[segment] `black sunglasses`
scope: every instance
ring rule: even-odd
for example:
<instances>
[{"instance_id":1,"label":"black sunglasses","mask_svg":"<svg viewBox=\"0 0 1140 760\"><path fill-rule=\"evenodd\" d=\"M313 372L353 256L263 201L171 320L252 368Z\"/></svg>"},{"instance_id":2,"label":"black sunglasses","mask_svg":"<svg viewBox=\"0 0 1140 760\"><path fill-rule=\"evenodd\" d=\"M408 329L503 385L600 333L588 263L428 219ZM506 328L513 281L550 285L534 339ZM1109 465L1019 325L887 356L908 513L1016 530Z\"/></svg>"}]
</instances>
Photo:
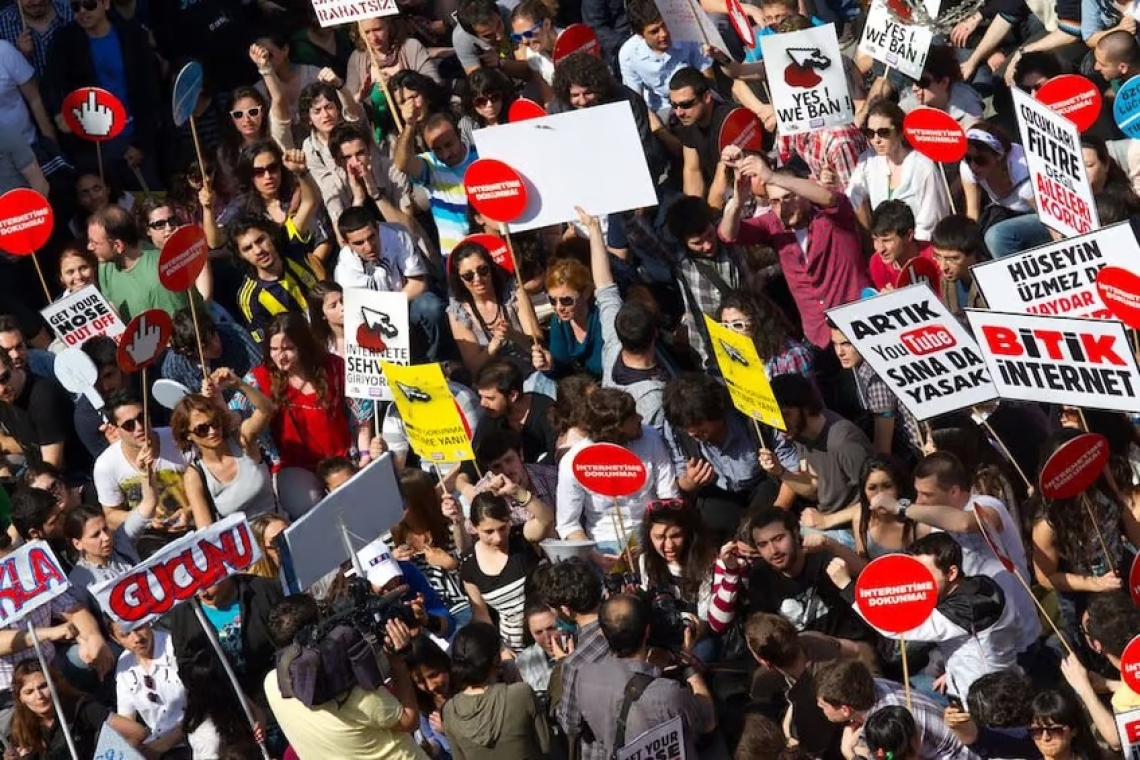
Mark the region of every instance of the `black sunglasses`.
<instances>
[{"instance_id":1,"label":"black sunglasses","mask_svg":"<svg viewBox=\"0 0 1140 760\"><path fill-rule=\"evenodd\" d=\"M489 95L483 95L474 97L472 103L477 108L483 108L495 102L501 102L502 98L501 93L492 93Z\"/></svg>"},{"instance_id":2,"label":"black sunglasses","mask_svg":"<svg viewBox=\"0 0 1140 760\"><path fill-rule=\"evenodd\" d=\"M989 158L983 154L971 153L967 153L964 158L967 163L973 165L984 165L989 163Z\"/></svg>"},{"instance_id":3,"label":"black sunglasses","mask_svg":"<svg viewBox=\"0 0 1140 760\"><path fill-rule=\"evenodd\" d=\"M700 103L699 98L693 98L688 100L676 102L670 100L670 105L673 109L688 110Z\"/></svg>"},{"instance_id":4,"label":"black sunglasses","mask_svg":"<svg viewBox=\"0 0 1140 760\"><path fill-rule=\"evenodd\" d=\"M477 275L480 278L489 276L491 270L489 265L485 264L482 264L469 271L460 274L460 278L464 281L469 283L474 281Z\"/></svg>"},{"instance_id":5,"label":"black sunglasses","mask_svg":"<svg viewBox=\"0 0 1140 760\"><path fill-rule=\"evenodd\" d=\"M129 433L133 433L137 427L142 425L144 421L144 417L142 412L134 417L124 420L120 423L118 425L121 429Z\"/></svg>"},{"instance_id":6,"label":"black sunglasses","mask_svg":"<svg viewBox=\"0 0 1140 760\"><path fill-rule=\"evenodd\" d=\"M881 139L889 139L894 133L894 127L885 127L876 129L868 128L864 128L861 130L864 136L869 140L877 137Z\"/></svg>"},{"instance_id":7,"label":"black sunglasses","mask_svg":"<svg viewBox=\"0 0 1140 760\"><path fill-rule=\"evenodd\" d=\"M193 427L189 432L200 438L206 437L207 434L218 429L217 423L203 423Z\"/></svg>"},{"instance_id":8,"label":"black sunglasses","mask_svg":"<svg viewBox=\"0 0 1140 760\"><path fill-rule=\"evenodd\" d=\"M92 11L99 7L100 3L99 0L73 0L69 3L71 11L74 13L78 12L81 8L86 11Z\"/></svg>"},{"instance_id":9,"label":"black sunglasses","mask_svg":"<svg viewBox=\"0 0 1140 760\"><path fill-rule=\"evenodd\" d=\"M262 177L271 174L280 172L281 167L280 163L275 162L262 167L253 167L253 175L256 177Z\"/></svg>"},{"instance_id":10,"label":"black sunglasses","mask_svg":"<svg viewBox=\"0 0 1140 760\"><path fill-rule=\"evenodd\" d=\"M1035 738L1039 738L1045 734L1058 735L1062 734L1070 727L1063 725L1047 725L1045 726L1030 726L1029 731L1030 735Z\"/></svg>"},{"instance_id":11,"label":"black sunglasses","mask_svg":"<svg viewBox=\"0 0 1140 760\"><path fill-rule=\"evenodd\" d=\"M152 221L148 223L148 229L156 231L168 227L178 227L178 222L173 216L171 217Z\"/></svg>"}]
</instances>

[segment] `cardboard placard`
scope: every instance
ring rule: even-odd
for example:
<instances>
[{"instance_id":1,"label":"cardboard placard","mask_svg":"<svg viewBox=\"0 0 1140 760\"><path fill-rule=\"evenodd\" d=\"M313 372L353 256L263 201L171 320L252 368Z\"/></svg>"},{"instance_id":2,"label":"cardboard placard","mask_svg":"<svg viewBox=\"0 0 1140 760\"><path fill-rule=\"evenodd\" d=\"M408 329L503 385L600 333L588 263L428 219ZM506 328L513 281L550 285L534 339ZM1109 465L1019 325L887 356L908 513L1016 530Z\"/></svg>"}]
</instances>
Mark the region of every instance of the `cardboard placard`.
<instances>
[{"instance_id":1,"label":"cardboard placard","mask_svg":"<svg viewBox=\"0 0 1140 760\"><path fill-rule=\"evenodd\" d=\"M199 529L169 544L121 576L90 587L90 591L104 612L120 625L125 632L162 617L178 604L193 598L201 591L215 585L231 575L244 571L261 558L261 551L243 513L236 513L220 521Z\"/></svg>"},{"instance_id":2,"label":"cardboard placard","mask_svg":"<svg viewBox=\"0 0 1140 760\"><path fill-rule=\"evenodd\" d=\"M997 394L977 343L934 294L923 284L895 290L829 310L827 314L911 413L920 421L992 400Z\"/></svg>"},{"instance_id":3,"label":"cardboard placard","mask_svg":"<svg viewBox=\"0 0 1140 760\"><path fill-rule=\"evenodd\" d=\"M98 741L93 760L145 760L143 755L137 750L120 734L109 724L109 723L105 723L100 730Z\"/></svg>"},{"instance_id":4,"label":"cardboard placard","mask_svg":"<svg viewBox=\"0 0 1140 760\"><path fill-rule=\"evenodd\" d=\"M704 318L715 357L735 407L748 417L781 430L787 430L780 409L775 398L763 363L759 357L752 339L723 326L706 314Z\"/></svg>"},{"instance_id":5,"label":"cardboard placard","mask_svg":"<svg viewBox=\"0 0 1140 760\"><path fill-rule=\"evenodd\" d=\"M170 317L165 311L158 309L149 309L131 320L120 337L118 349L118 364L125 372L136 372L153 363L166 348L172 335L173 325Z\"/></svg>"},{"instance_id":6,"label":"cardboard placard","mask_svg":"<svg viewBox=\"0 0 1140 760\"><path fill-rule=\"evenodd\" d=\"M113 93L99 87L82 87L69 94L61 103L61 113L65 123L73 135L82 139L94 142L103 142L113 140L121 134L130 119L123 104Z\"/></svg>"},{"instance_id":7,"label":"cardboard placard","mask_svg":"<svg viewBox=\"0 0 1140 760\"><path fill-rule=\"evenodd\" d=\"M575 456L572 465L573 474L578 483L588 491L605 497L618 498L630 496L640 491L645 485L648 479L648 469L636 454L622 446L610 443L594 443L579 450Z\"/></svg>"},{"instance_id":8,"label":"cardboard placard","mask_svg":"<svg viewBox=\"0 0 1140 760\"><path fill-rule=\"evenodd\" d=\"M1140 756L1140 707L1120 713L1113 713L1122 746L1122 757L1128 760L1137 760Z\"/></svg>"},{"instance_id":9,"label":"cardboard placard","mask_svg":"<svg viewBox=\"0 0 1140 760\"><path fill-rule=\"evenodd\" d=\"M920 561L909 555L889 554L878 558L869 563L859 575L855 584L855 601L861 615L875 628L893 634L904 634L925 622L930 616L938 602L938 592L933 575Z\"/></svg>"},{"instance_id":10,"label":"cardboard placard","mask_svg":"<svg viewBox=\"0 0 1140 760\"><path fill-rule=\"evenodd\" d=\"M1037 100L1047 105L1059 114L1071 120L1079 131L1083 133L1093 126L1099 116L1103 102L1103 97L1099 89L1087 78L1074 74L1065 74L1054 77L1043 84L1034 95Z\"/></svg>"},{"instance_id":11,"label":"cardboard placard","mask_svg":"<svg viewBox=\"0 0 1140 760\"><path fill-rule=\"evenodd\" d=\"M125 331L125 324L93 283L55 302L41 310L41 314L58 339L69 347L80 347L90 338L101 335L116 338Z\"/></svg>"},{"instance_id":12,"label":"cardboard placard","mask_svg":"<svg viewBox=\"0 0 1140 760\"><path fill-rule=\"evenodd\" d=\"M1093 433L1084 433L1068 441L1056 449L1043 466L1040 475L1040 492L1046 499L1068 499L1076 497L1093 485L1103 472L1109 458L1109 442L1104 436Z\"/></svg>"},{"instance_id":13,"label":"cardboard placard","mask_svg":"<svg viewBox=\"0 0 1140 760\"><path fill-rule=\"evenodd\" d=\"M410 343L409 302L403 292L382 292L359 288L349 288L344 290L344 321L346 376L345 395L350 398L392 401L392 393L383 374L381 363L388 362L403 365L410 364Z\"/></svg>"},{"instance_id":14,"label":"cardboard placard","mask_svg":"<svg viewBox=\"0 0 1140 760\"><path fill-rule=\"evenodd\" d=\"M190 389L176 381L165 378L161 378L152 383L151 394L156 401L166 409L173 410L184 397L190 394Z\"/></svg>"},{"instance_id":15,"label":"cardboard placard","mask_svg":"<svg viewBox=\"0 0 1140 760\"><path fill-rule=\"evenodd\" d=\"M182 126L193 116L204 84L204 72L200 63L196 61L190 61L181 70L176 77L172 93L172 117L176 126Z\"/></svg>"},{"instance_id":16,"label":"cardboard placard","mask_svg":"<svg viewBox=\"0 0 1140 760\"><path fill-rule=\"evenodd\" d=\"M1086 234L1100 226L1092 191L1084 164L1079 132L1076 126L1051 108L1015 87L1012 91L1020 134L1035 194L1038 216L1043 224L1070 237Z\"/></svg>"},{"instance_id":17,"label":"cardboard placard","mask_svg":"<svg viewBox=\"0 0 1140 760\"><path fill-rule=\"evenodd\" d=\"M66 591L71 586L67 577L49 545L44 540L36 540L16 548L0 560L0 628L11 628L30 613Z\"/></svg>"},{"instance_id":18,"label":"cardboard placard","mask_svg":"<svg viewBox=\"0 0 1140 760\"><path fill-rule=\"evenodd\" d=\"M1112 313L1106 306L1098 290L1097 279L1100 271L1107 266L1128 267L1140 262L1140 247L1129 223L1124 222L1096 230L1086 235L1063 240L1006 257L973 265L971 271L989 306L993 311L1102 319L1113 319Z\"/></svg>"},{"instance_id":19,"label":"cardboard placard","mask_svg":"<svg viewBox=\"0 0 1140 760\"><path fill-rule=\"evenodd\" d=\"M38 192L27 188L18 188L9 191L0 196L0 251L17 256L31 255L46 244L50 237L54 226L54 213L48 200Z\"/></svg>"},{"instance_id":20,"label":"cardboard placard","mask_svg":"<svg viewBox=\"0 0 1140 760\"><path fill-rule=\"evenodd\" d=\"M1140 276L1119 266L1106 266L1096 276L1096 290L1109 313L1133 329L1140 328Z\"/></svg>"},{"instance_id":21,"label":"cardboard placard","mask_svg":"<svg viewBox=\"0 0 1140 760\"><path fill-rule=\"evenodd\" d=\"M1120 411L1140 412L1140 374L1123 325L1116 321L1023 315L967 309L967 317L980 346L997 393L1001 398Z\"/></svg>"},{"instance_id":22,"label":"cardboard placard","mask_svg":"<svg viewBox=\"0 0 1140 760\"><path fill-rule=\"evenodd\" d=\"M691 42L703 45L707 44L728 53L728 49L719 31L709 16L696 0L654 0L673 41L678 42Z\"/></svg>"},{"instance_id":23,"label":"cardboard placard","mask_svg":"<svg viewBox=\"0 0 1140 760\"><path fill-rule=\"evenodd\" d=\"M399 9L396 0L310 0L321 27L331 27L363 20L399 14Z\"/></svg>"},{"instance_id":24,"label":"cardboard placard","mask_svg":"<svg viewBox=\"0 0 1140 760\"><path fill-rule=\"evenodd\" d=\"M180 227L168 238L161 251L158 264L159 283L172 292L185 292L191 288L207 263L209 250L204 231L200 226L193 224Z\"/></svg>"},{"instance_id":25,"label":"cardboard placard","mask_svg":"<svg viewBox=\"0 0 1140 760\"><path fill-rule=\"evenodd\" d=\"M393 400L400 414L410 446L424 460L438 464L474 460L470 432L444 376L439 364L425 364L406 367L382 361L382 369L392 391Z\"/></svg>"},{"instance_id":26,"label":"cardboard placard","mask_svg":"<svg viewBox=\"0 0 1140 760\"><path fill-rule=\"evenodd\" d=\"M507 225L512 233L578 220L575 206L583 206L588 213L600 217L612 213L656 206L658 201L629 103L619 102L476 131L474 135L479 157L499 159L518 171L528 185L527 208L518 219Z\"/></svg>"},{"instance_id":27,"label":"cardboard placard","mask_svg":"<svg viewBox=\"0 0 1140 760\"><path fill-rule=\"evenodd\" d=\"M875 0L871 5L866 18L863 35L859 44L858 51L887 66L894 68L907 77L917 80L921 77L933 38L933 31L922 26L904 24L891 15L884 0Z\"/></svg>"},{"instance_id":28,"label":"cardboard placard","mask_svg":"<svg viewBox=\"0 0 1140 760\"><path fill-rule=\"evenodd\" d=\"M686 746L684 738L684 722L682 716L678 715L660 724L638 736L617 751L617 760L686 760Z\"/></svg>"},{"instance_id":29,"label":"cardboard placard","mask_svg":"<svg viewBox=\"0 0 1140 760\"><path fill-rule=\"evenodd\" d=\"M81 394L86 396L95 410L103 409L104 402L95 387L98 379L98 371L92 359L79 348L69 347L60 352L55 358L54 369L55 375L61 386L73 394Z\"/></svg>"},{"instance_id":30,"label":"cardboard placard","mask_svg":"<svg viewBox=\"0 0 1140 760\"><path fill-rule=\"evenodd\" d=\"M807 30L762 36L759 40L768 76L768 82L780 133L788 135L848 124L854 120L854 104L850 95L843 61L834 24L828 24Z\"/></svg>"},{"instance_id":31,"label":"cardboard placard","mask_svg":"<svg viewBox=\"0 0 1140 760\"><path fill-rule=\"evenodd\" d=\"M925 106L921 106L914 109L905 116L903 124L903 132L910 145L921 154L938 163L955 163L962 160L967 150L967 140L964 130L952 116L944 111Z\"/></svg>"},{"instance_id":32,"label":"cardboard placard","mask_svg":"<svg viewBox=\"0 0 1140 760\"><path fill-rule=\"evenodd\" d=\"M386 452L331 493L280 533L275 545L279 552L283 585L289 593L300 593L350 559L339 526L342 520L357 551L387 531L403 517L404 501L395 472L392 455Z\"/></svg>"}]
</instances>

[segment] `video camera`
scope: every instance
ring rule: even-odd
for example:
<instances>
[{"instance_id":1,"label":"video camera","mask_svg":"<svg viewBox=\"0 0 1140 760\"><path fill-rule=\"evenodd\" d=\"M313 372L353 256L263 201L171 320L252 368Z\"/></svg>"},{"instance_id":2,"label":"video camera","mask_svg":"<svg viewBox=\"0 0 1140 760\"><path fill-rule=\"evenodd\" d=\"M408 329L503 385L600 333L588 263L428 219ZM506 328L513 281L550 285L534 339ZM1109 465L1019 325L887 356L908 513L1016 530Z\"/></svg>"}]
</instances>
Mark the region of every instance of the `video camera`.
<instances>
[{"instance_id":1,"label":"video camera","mask_svg":"<svg viewBox=\"0 0 1140 760\"><path fill-rule=\"evenodd\" d=\"M611 595L630 593L637 595L650 605L650 621L649 646L677 652L683 649L685 641L685 630L690 625L682 613L681 604L671 589L659 588L648 591L642 590L639 586L639 578L632 573L620 574L605 575L604 582L607 593Z\"/></svg>"},{"instance_id":2,"label":"video camera","mask_svg":"<svg viewBox=\"0 0 1140 760\"><path fill-rule=\"evenodd\" d=\"M373 595L367 579L349 578L348 599L325 619L299 631L291 644L277 651L276 662L279 688L283 697L295 697L310 708L337 698L357 686L366 691L373 691L383 686L390 676L390 666L383 648L386 623L391 620L400 620L413 629L417 625L414 613L406 603L409 588L405 584L382 596Z\"/></svg>"}]
</instances>

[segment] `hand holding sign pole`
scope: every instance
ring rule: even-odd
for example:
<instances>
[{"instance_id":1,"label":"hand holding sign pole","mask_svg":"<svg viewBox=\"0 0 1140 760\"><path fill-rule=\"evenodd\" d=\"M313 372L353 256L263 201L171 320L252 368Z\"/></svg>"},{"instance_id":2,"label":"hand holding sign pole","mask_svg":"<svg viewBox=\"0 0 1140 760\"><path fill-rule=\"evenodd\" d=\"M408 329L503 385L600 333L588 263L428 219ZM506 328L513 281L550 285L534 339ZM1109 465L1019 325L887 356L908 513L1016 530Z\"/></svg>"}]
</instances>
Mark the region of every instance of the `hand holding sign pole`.
<instances>
[{"instance_id":1,"label":"hand holding sign pole","mask_svg":"<svg viewBox=\"0 0 1140 760\"><path fill-rule=\"evenodd\" d=\"M612 443L594 443L578 451L572 463L572 470L575 478L582 487L593 493L614 499L612 516L617 537L624 550L629 572L637 574L618 499L640 492L648 480L648 472L644 463L630 450Z\"/></svg>"}]
</instances>

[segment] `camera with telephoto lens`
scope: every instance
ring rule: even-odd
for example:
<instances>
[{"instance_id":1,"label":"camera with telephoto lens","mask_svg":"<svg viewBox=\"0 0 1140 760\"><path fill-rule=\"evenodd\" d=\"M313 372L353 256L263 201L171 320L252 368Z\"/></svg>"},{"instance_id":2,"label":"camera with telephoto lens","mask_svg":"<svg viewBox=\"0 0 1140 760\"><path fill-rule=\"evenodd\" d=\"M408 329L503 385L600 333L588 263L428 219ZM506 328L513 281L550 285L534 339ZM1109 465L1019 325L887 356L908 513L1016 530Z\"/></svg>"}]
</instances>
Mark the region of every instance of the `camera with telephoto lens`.
<instances>
[{"instance_id":1,"label":"camera with telephoto lens","mask_svg":"<svg viewBox=\"0 0 1140 760\"><path fill-rule=\"evenodd\" d=\"M310 708L337 698L357 686L366 691L376 691L389 679L390 667L384 648L386 625L389 620L400 620L410 628L417 627L415 612L407 605L408 587L402 586L382 596L374 595L366 579L349 578L347 599L323 620L299 631L291 644L276 652L276 666L280 692L284 698L295 697Z\"/></svg>"}]
</instances>

